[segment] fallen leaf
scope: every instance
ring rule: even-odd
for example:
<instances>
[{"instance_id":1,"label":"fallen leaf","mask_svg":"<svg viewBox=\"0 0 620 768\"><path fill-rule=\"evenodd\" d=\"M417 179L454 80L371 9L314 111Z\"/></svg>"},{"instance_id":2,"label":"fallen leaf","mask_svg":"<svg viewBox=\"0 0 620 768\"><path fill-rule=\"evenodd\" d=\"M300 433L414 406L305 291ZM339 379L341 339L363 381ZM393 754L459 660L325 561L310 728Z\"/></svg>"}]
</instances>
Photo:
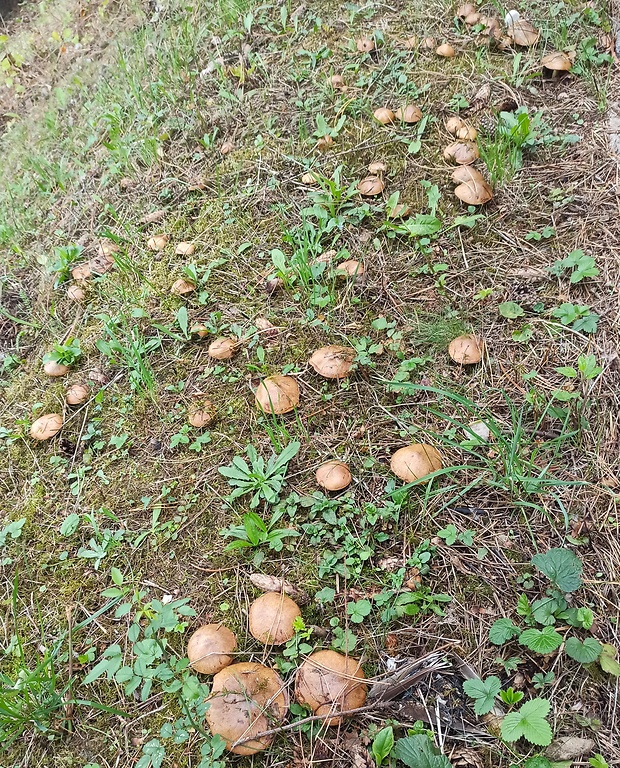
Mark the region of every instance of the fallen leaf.
<instances>
[{"instance_id":1,"label":"fallen leaf","mask_svg":"<svg viewBox=\"0 0 620 768\"><path fill-rule=\"evenodd\" d=\"M561 737L554 740L545 752L546 757L555 762L568 760L569 761L574 760L593 751L595 743L592 739L572 736Z\"/></svg>"},{"instance_id":2,"label":"fallen leaf","mask_svg":"<svg viewBox=\"0 0 620 768\"><path fill-rule=\"evenodd\" d=\"M303 592L295 587L288 581L282 578L258 573L252 573L249 578L253 585L266 592L283 592L293 597L298 597L305 596Z\"/></svg>"}]
</instances>

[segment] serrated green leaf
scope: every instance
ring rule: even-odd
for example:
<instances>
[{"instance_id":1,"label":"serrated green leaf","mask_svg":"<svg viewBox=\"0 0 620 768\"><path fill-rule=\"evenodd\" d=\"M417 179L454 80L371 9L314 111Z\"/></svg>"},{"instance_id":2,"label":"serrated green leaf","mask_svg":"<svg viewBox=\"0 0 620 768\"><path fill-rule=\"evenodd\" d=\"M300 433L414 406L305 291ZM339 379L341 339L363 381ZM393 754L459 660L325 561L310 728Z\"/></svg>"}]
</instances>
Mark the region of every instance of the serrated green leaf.
<instances>
[{"instance_id":1,"label":"serrated green leaf","mask_svg":"<svg viewBox=\"0 0 620 768\"><path fill-rule=\"evenodd\" d=\"M581 575L582 571L582 564L580 560L572 551L565 548L554 548L544 553L539 553L532 558L532 564L545 574L556 587L564 592L572 592L578 589L582 583Z\"/></svg>"},{"instance_id":2,"label":"serrated green leaf","mask_svg":"<svg viewBox=\"0 0 620 768\"><path fill-rule=\"evenodd\" d=\"M426 734L417 734L403 738L397 740L392 751L393 756L410 768L452 768L451 763L445 755L440 754Z\"/></svg>"},{"instance_id":3,"label":"serrated green leaf","mask_svg":"<svg viewBox=\"0 0 620 768\"><path fill-rule=\"evenodd\" d=\"M545 699L534 699L525 703L518 712L509 713L503 718L501 726L502 738L506 741L513 742L523 737L533 744L540 746L546 746L550 744L552 739L551 727L545 718L550 711L550 702Z\"/></svg>"},{"instance_id":4,"label":"serrated green leaf","mask_svg":"<svg viewBox=\"0 0 620 768\"><path fill-rule=\"evenodd\" d=\"M602 647L600 643L595 638L587 638L582 642L575 637L570 637L566 640L565 647L566 654L583 665L594 662L601 655Z\"/></svg>"},{"instance_id":5,"label":"serrated green leaf","mask_svg":"<svg viewBox=\"0 0 620 768\"><path fill-rule=\"evenodd\" d=\"M562 643L563 637L550 626L545 626L542 630L534 629L529 629L522 632L518 642L536 653L547 654L557 649Z\"/></svg>"},{"instance_id":6,"label":"serrated green leaf","mask_svg":"<svg viewBox=\"0 0 620 768\"><path fill-rule=\"evenodd\" d=\"M484 680L478 679L472 679L464 681L463 688L469 697L474 699L474 712L480 716L489 712L493 709L496 697L499 693L501 689L501 682L499 678L494 675Z\"/></svg>"},{"instance_id":7,"label":"serrated green leaf","mask_svg":"<svg viewBox=\"0 0 620 768\"><path fill-rule=\"evenodd\" d=\"M521 630L515 626L511 619L507 618L501 618L494 622L489 631L489 641L496 645L501 645L515 637L519 637Z\"/></svg>"}]
</instances>

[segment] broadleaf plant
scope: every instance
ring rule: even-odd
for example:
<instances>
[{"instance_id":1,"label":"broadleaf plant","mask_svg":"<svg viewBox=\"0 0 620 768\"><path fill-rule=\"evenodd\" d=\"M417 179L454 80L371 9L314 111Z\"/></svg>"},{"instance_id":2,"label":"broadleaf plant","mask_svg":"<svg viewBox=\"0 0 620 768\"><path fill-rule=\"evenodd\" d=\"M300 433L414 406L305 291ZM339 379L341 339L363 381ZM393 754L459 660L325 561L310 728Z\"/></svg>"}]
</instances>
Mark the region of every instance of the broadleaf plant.
<instances>
[{"instance_id":1,"label":"broadleaf plant","mask_svg":"<svg viewBox=\"0 0 620 768\"><path fill-rule=\"evenodd\" d=\"M550 702L545 699L536 698L527 702L516 712L508 713L503 719L501 725L502 738L506 741L511 742L524 738L531 743L540 746L548 746L552 739L552 730L546 718L550 710Z\"/></svg>"},{"instance_id":2,"label":"broadleaf plant","mask_svg":"<svg viewBox=\"0 0 620 768\"><path fill-rule=\"evenodd\" d=\"M582 583L581 575L582 571L582 564L580 560L572 551L565 548L553 548L544 553L538 553L533 557L531 562L561 591L567 593L573 592L581 587Z\"/></svg>"}]
</instances>

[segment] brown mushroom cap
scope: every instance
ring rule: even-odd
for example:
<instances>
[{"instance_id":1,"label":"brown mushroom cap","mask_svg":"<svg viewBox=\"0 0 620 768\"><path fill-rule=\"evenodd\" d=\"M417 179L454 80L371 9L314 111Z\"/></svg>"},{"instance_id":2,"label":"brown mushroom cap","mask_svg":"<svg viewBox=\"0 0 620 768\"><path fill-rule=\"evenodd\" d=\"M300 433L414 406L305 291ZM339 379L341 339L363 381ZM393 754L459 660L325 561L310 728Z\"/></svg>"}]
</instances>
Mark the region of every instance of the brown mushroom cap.
<instances>
[{"instance_id":1,"label":"brown mushroom cap","mask_svg":"<svg viewBox=\"0 0 620 768\"><path fill-rule=\"evenodd\" d=\"M255 394L255 400L258 407L265 413L282 414L287 413L293 410L299 405L300 397L300 390L296 379L290 376L276 375L267 378L262 381L258 387Z\"/></svg>"},{"instance_id":2,"label":"brown mushroom cap","mask_svg":"<svg viewBox=\"0 0 620 768\"><path fill-rule=\"evenodd\" d=\"M456 135L459 130L467 125L463 119L457 116L452 116L445 121L445 127L448 133L456 136Z\"/></svg>"},{"instance_id":3,"label":"brown mushroom cap","mask_svg":"<svg viewBox=\"0 0 620 768\"><path fill-rule=\"evenodd\" d=\"M316 472L316 479L319 486L329 491L340 491L347 487L352 482L352 476L347 464L337 460L331 460L320 465Z\"/></svg>"},{"instance_id":4,"label":"brown mushroom cap","mask_svg":"<svg viewBox=\"0 0 620 768\"><path fill-rule=\"evenodd\" d=\"M88 400L90 393L89 387L84 384L77 383L70 386L67 391L65 398L68 405L81 405Z\"/></svg>"},{"instance_id":5,"label":"brown mushroom cap","mask_svg":"<svg viewBox=\"0 0 620 768\"><path fill-rule=\"evenodd\" d=\"M412 124L419 122L422 118L422 112L418 106L413 104L408 104L403 107L399 107L395 112L395 118L405 123Z\"/></svg>"},{"instance_id":6,"label":"brown mushroom cap","mask_svg":"<svg viewBox=\"0 0 620 768\"><path fill-rule=\"evenodd\" d=\"M438 451L432 446L425 444L413 444L399 449L391 457L390 465L392 472L407 483L419 480L443 467L442 459Z\"/></svg>"},{"instance_id":7,"label":"brown mushroom cap","mask_svg":"<svg viewBox=\"0 0 620 768\"><path fill-rule=\"evenodd\" d=\"M405 203L398 203L387 213L387 217L391 219L403 218L409 215L411 211L411 207Z\"/></svg>"},{"instance_id":8,"label":"brown mushroom cap","mask_svg":"<svg viewBox=\"0 0 620 768\"><path fill-rule=\"evenodd\" d=\"M45 374L51 377L59 377L65 375L69 370L69 366L51 361L44 364L43 369Z\"/></svg>"},{"instance_id":9,"label":"brown mushroom cap","mask_svg":"<svg viewBox=\"0 0 620 768\"><path fill-rule=\"evenodd\" d=\"M464 22L469 26L473 26L480 23L482 17L480 13L473 11L464 18Z\"/></svg>"},{"instance_id":10,"label":"brown mushroom cap","mask_svg":"<svg viewBox=\"0 0 620 768\"><path fill-rule=\"evenodd\" d=\"M214 421L216 413L215 407L211 401L206 400L199 403L193 403L188 409L188 423L195 428L200 429L210 425Z\"/></svg>"},{"instance_id":11,"label":"brown mushroom cap","mask_svg":"<svg viewBox=\"0 0 620 768\"><path fill-rule=\"evenodd\" d=\"M420 44L420 48L424 50L434 50L436 47L436 42L435 38L431 37L425 37Z\"/></svg>"},{"instance_id":12,"label":"brown mushroom cap","mask_svg":"<svg viewBox=\"0 0 620 768\"><path fill-rule=\"evenodd\" d=\"M92 271L88 264L82 264L74 267L71 271L72 276L74 280L78 281L82 281L87 279L91 277Z\"/></svg>"},{"instance_id":13,"label":"brown mushroom cap","mask_svg":"<svg viewBox=\"0 0 620 768\"><path fill-rule=\"evenodd\" d=\"M78 285L73 284L68 286L66 294L68 298L74 301L80 302L84 300L86 296L84 289Z\"/></svg>"},{"instance_id":14,"label":"brown mushroom cap","mask_svg":"<svg viewBox=\"0 0 620 768\"><path fill-rule=\"evenodd\" d=\"M382 179L378 176L370 175L361 180L358 185L358 190L362 196L377 196L384 190L385 185Z\"/></svg>"},{"instance_id":15,"label":"brown mushroom cap","mask_svg":"<svg viewBox=\"0 0 620 768\"><path fill-rule=\"evenodd\" d=\"M317 141L317 149L323 153L327 151L333 144L333 139L330 135L326 135L322 137Z\"/></svg>"},{"instance_id":16,"label":"brown mushroom cap","mask_svg":"<svg viewBox=\"0 0 620 768\"><path fill-rule=\"evenodd\" d=\"M309 171L302 175L301 179L302 183L309 186L317 184L317 179L315 174Z\"/></svg>"},{"instance_id":17,"label":"brown mushroom cap","mask_svg":"<svg viewBox=\"0 0 620 768\"><path fill-rule=\"evenodd\" d=\"M195 244L190 242L183 241L178 243L175 249L175 254L178 255L191 256L195 251Z\"/></svg>"},{"instance_id":18,"label":"brown mushroom cap","mask_svg":"<svg viewBox=\"0 0 620 768\"><path fill-rule=\"evenodd\" d=\"M369 38L361 38L356 41L356 47L359 52L363 52L368 53L375 49L375 43L373 39Z\"/></svg>"},{"instance_id":19,"label":"brown mushroom cap","mask_svg":"<svg viewBox=\"0 0 620 768\"><path fill-rule=\"evenodd\" d=\"M150 250L157 251L162 251L166 246L169 240L169 236L166 234L151 236L147 241L147 246Z\"/></svg>"},{"instance_id":20,"label":"brown mushroom cap","mask_svg":"<svg viewBox=\"0 0 620 768\"><path fill-rule=\"evenodd\" d=\"M541 63L543 68L554 71L569 71L572 67L571 59L563 52L555 51L548 54L542 58Z\"/></svg>"},{"instance_id":21,"label":"brown mushroom cap","mask_svg":"<svg viewBox=\"0 0 620 768\"><path fill-rule=\"evenodd\" d=\"M474 127L465 124L456 131L456 137L461 140L466 141L473 142L477 138L478 132Z\"/></svg>"},{"instance_id":22,"label":"brown mushroom cap","mask_svg":"<svg viewBox=\"0 0 620 768\"><path fill-rule=\"evenodd\" d=\"M452 360L462 365L470 365L478 363L482 358L482 350L481 345L474 335L461 335L451 341L448 347L448 353Z\"/></svg>"},{"instance_id":23,"label":"brown mushroom cap","mask_svg":"<svg viewBox=\"0 0 620 768\"><path fill-rule=\"evenodd\" d=\"M456 13L457 17L461 19L465 19L469 15L476 12L476 7L471 3L467 3L460 5L457 9Z\"/></svg>"},{"instance_id":24,"label":"brown mushroom cap","mask_svg":"<svg viewBox=\"0 0 620 768\"><path fill-rule=\"evenodd\" d=\"M479 152L475 143L466 141L457 141L447 146L444 150L443 155L445 160L460 165L467 165L472 163L479 158Z\"/></svg>"},{"instance_id":25,"label":"brown mushroom cap","mask_svg":"<svg viewBox=\"0 0 620 768\"><path fill-rule=\"evenodd\" d=\"M436 54L441 57L450 58L455 57L456 53L455 49L449 44L445 43L436 48Z\"/></svg>"},{"instance_id":26,"label":"brown mushroom cap","mask_svg":"<svg viewBox=\"0 0 620 768\"><path fill-rule=\"evenodd\" d=\"M539 30L532 25L529 21L520 18L511 22L507 27L508 35L517 46L528 47L536 44L540 36Z\"/></svg>"},{"instance_id":27,"label":"brown mushroom cap","mask_svg":"<svg viewBox=\"0 0 620 768\"><path fill-rule=\"evenodd\" d=\"M223 142L220 148L220 153L225 156L234 150L234 146L233 142L228 140L228 141Z\"/></svg>"},{"instance_id":28,"label":"brown mushroom cap","mask_svg":"<svg viewBox=\"0 0 620 768\"><path fill-rule=\"evenodd\" d=\"M268 592L258 597L249 607L249 624L250 634L265 645L282 645L292 638L295 633L293 623L296 618L301 616L301 611L298 605L288 596L277 592Z\"/></svg>"},{"instance_id":29,"label":"brown mushroom cap","mask_svg":"<svg viewBox=\"0 0 620 768\"><path fill-rule=\"evenodd\" d=\"M419 39L417 35L412 35L403 42L403 47L408 50L412 50L418 47L419 43Z\"/></svg>"},{"instance_id":30,"label":"brown mushroom cap","mask_svg":"<svg viewBox=\"0 0 620 768\"><path fill-rule=\"evenodd\" d=\"M365 267L361 261L350 259L337 264L336 271L345 274L350 277L361 276L365 271Z\"/></svg>"},{"instance_id":31,"label":"brown mushroom cap","mask_svg":"<svg viewBox=\"0 0 620 768\"><path fill-rule=\"evenodd\" d=\"M37 441L45 441L55 436L61 430L63 423L63 419L61 414L53 413L41 416L33 422L30 428L30 436Z\"/></svg>"},{"instance_id":32,"label":"brown mushroom cap","mask_svg":"<svg viewBox=\"0 0 620 768\"><path fill-rule=\"evenodd\" d=\"M376 109L373 116L380 123L384 125L389 124L394 122L395 117L395 113L389 108L383 107Z\"/></svg>"},{"instance_id":33,"label":"brown mushroom cap","mask_svg":"<svg viewBox=\"0 0 620 768\"><path fill-rule=\"evenodd\" d=\"M208 699L209 705L205 718L212 733L220 735L226 742L227 749L238 755L252 755L268 747L273 739L272 735L248 741L233 747L235 741L248 738L277 726L285 718L289 704L288 694L284 683L274 670L256 662L241 662L226 667L214 676L212 684L212 692Z\"/></svg>"},{"instance_id":34,"label":"brown mushroom cap","mask_svg":"<svg viewBox=\"0 0 620 768\"><path fill-rule=\"evenodd\" d=\"M368 166L368 170L370 174L375 175L379 175L383 173L387 172L387 168L386 164L382 161L373 161Z\"/></svg>"},{"instance_id":35,"label":"brown mushroom cap","mask_svg":"<svg viewBox=\"0 0 620 768\"><path fill-rule=\"evenodd\" d=\"M206 624L195 630L188 641L187 654L192 669L199 673L210 675L217 673L233 662L232 654L237 644L235 634L222 624Z\"/></svg>"},{"instance_id":36,"label":"brown mushroom cap","mask_svg":"<svg viewBox=\"0 0 620 768\"><path fill-rule=\"evenodd\" d=\"M468 205L481 205L490 201L493 197L493 193L492 189L481 174L475 169L459 169L453 173L452 177L454 181L459 182L459 186L455 188L454 193L459 199ZM458 175L457 171L462 171Z\"/></svg>"},{"instance_id":37,"label":"brown mushroom cap","mask_svg":"<svg viewBox=\"0 0 620 768\"><path fill-rule=\"evenodd\" d=\"M342 718L337 713L354 709L364 705L367 693L367 686L362 681L365 677L358 660L330 650L324 650L310 654L297 670L295 682L295 697L299 703L310 708L314 714L324 716L332 714L334 715L325 719L324 724L330 726L337 725Z\"/></svg>"},{"instance_id":38,"label":"brown mushroom cap","mask_svg":"<svg viewBox=\"0 0 620 768\"><path fill-rule=\"evenodd\" d=\"M230 337L220 337L211 343L208 349L209 356L215 359L222 360L231 359L237 350L238 339Z\"/></svg>"},{"instance_id":39,"label":"brown mushroom cap","mask_svg":"<svg viewBox=\"0 0 620 768\"><path fill-rule=\"evenodd\" d=\"M200 338L204 338L208 336L210 332L208 328L204 324L200 323L196 323L191 326L190 331L190 335L196 336Z\"/></svg>"},{"instance_id":40,"label":"brown mushroom cap","mask_svg":"<svg viewBox=\"0 0 620 768\"><path fill-rule=\"evenodd\" d=\"M335 74L330 77L330 83L334 89L342 89L346 87L346 84L343 76L339 74Z\"/></svg>"},{"instance_id":41,"label":"brown mushroom cap","mask_svg":"<svg viewBox=\"0 0 620 768\"><path fill-rule=\"evenodd\" d=\"M196 285L192 282L182 278L180 278L175 281L171 287L170 292L174 295L182 296L187 295L195 291Z\"/></svg>"},{"instance_id":42,"label":"brown mushroom cap","mask_svg":"<svg viewBox=\"0 0 620 768\"><path fill-rule=\"evenodd\" d=\"M330 345L317 349L311 356L309 363L316 372L325 378L334 379L345 378L351 370L357 352L352 348L334 345Z\"/></svg>"}]
</instances>

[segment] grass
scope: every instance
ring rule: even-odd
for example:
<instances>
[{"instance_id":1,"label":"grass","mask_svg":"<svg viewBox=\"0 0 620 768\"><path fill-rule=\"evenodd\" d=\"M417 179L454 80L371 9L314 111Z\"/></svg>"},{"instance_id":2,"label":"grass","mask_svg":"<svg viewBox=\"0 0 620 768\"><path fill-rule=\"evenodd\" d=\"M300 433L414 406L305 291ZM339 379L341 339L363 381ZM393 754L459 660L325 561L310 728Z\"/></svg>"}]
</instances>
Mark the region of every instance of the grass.
<instances>
[{"instance_id":1,"label":"grass","mask_svg":"<svg viewBox=\"0 0 620 768\"><path fill-rule=\"evenodd\" d=\"M7 27L10 83L2 91L0 218L0 334L1 644L3 766L58 765L218 766L223 750L203 728L205 687L183 663L188 633L201 623L223 621L239 633L239 655L276 665L289 683L308 646L344 649L363 659L367 674L384 674L386 655L418 657L452 642L475 669L535 698L532 675L557 672L549 691L556 735L589 735L610 764L619 757L613 734L612 679L599 672L590 676L572 658L490 646L487 632L496 617L513 615L520 596L541 594L529 564L534 553L567 545L583 559L585 581L577 599L595 610L598 640L617 646L617 373L608 352L615 345L612 311L619 242L614 165L603 151L604 107L615 77L598 38L610 25L603 4L532 4L528 12L544 35L537 48L503 52L477 46L444 1L394 8L365 5L344 9L330 2L299 10L244 2L182 7L45 0ZM467 211L454 200L442 156L445 117L456 111L480 130L479 148L495 188L495 200L482 211ZM245 614L257 591L248 577L255 573L288 579L300 590L304 623L290 647L268 651L247 634ZM379 723L359 717L337 731L288 732L252 764L353 763L352 742L371 740ZM442 452L445 467L426 483L404 488L389 473L392 451L416 440L430 442ZM299 410L282 418L256 410L253 393L261 377L283 372L298 378L302 396ZM342 381L321 381L306 365L314 348L343 343L357 350L356 373ZM93 258L106 240L119 246L113 270L87 281L81 304L65 296L74 264ZM513 765L534 754L525 742L468 743L468 764ZM350 464L355 479L347 494L329 499L318 492L313 476L319 463L336 457ZM452 365L444 349L455 336L473 332L486 339L485 359L472 369ZM539 77L540 53L553 46L576 51L574 75L559 84ZM422 126L377 126L374 109L417 102L427 119ZM600 318L595 334L548 322L562 304L590 307ZM594 258L598 272L576 282L547 268L577 249ZM236 498L221 471L252 447L247 496ZM36 416L62 411L65 423L56 440L36 445L27 434ZM401 46L413 34L449 40L459 53L449 61ZM384 196L360 199L356 185L378 159L386 164ZM239 337L239 352L230 361L213 361L206 350L216 336ZM187 424L188 407L209 399L217 419L202 432ZM72 371L59 381L43 376L41 360L48 353L64 356ZM587 354L603 372L587 380L558 373ZM263 463L298 441L300 450L266 482ZM75 411L64 405L65 388L86 381L92 396ZM404 221L387 219L387 202L395 192L414 212ZM520 105L493 134L483 129L484 117L496 123L508 96ZM197 289L185 298L169 293L177 277L191 278ZM335 267L350 258L365 268L346 280ZM161 252L150 251L147 238L165 232L171 239ZM372 35L378 50L358 55L355 39ZM446 755L461 759L442 713ZM523 317L504 317L498 306L519 303ZM174 253L179 240L196 245L191 258ZM490 428L487 443L471 433L476 420ZM315 145L327 133L335 142L324 155ZM196 322L208 326L206 339L188 333ZM474 100L484 84L492 86L488 103ZM333 89L332 74L342 74L347 90ZM264 286L276 276L284 282L273 292ZM301 183L309 170L317 183Z\"/></svg>"}]
</instances>

